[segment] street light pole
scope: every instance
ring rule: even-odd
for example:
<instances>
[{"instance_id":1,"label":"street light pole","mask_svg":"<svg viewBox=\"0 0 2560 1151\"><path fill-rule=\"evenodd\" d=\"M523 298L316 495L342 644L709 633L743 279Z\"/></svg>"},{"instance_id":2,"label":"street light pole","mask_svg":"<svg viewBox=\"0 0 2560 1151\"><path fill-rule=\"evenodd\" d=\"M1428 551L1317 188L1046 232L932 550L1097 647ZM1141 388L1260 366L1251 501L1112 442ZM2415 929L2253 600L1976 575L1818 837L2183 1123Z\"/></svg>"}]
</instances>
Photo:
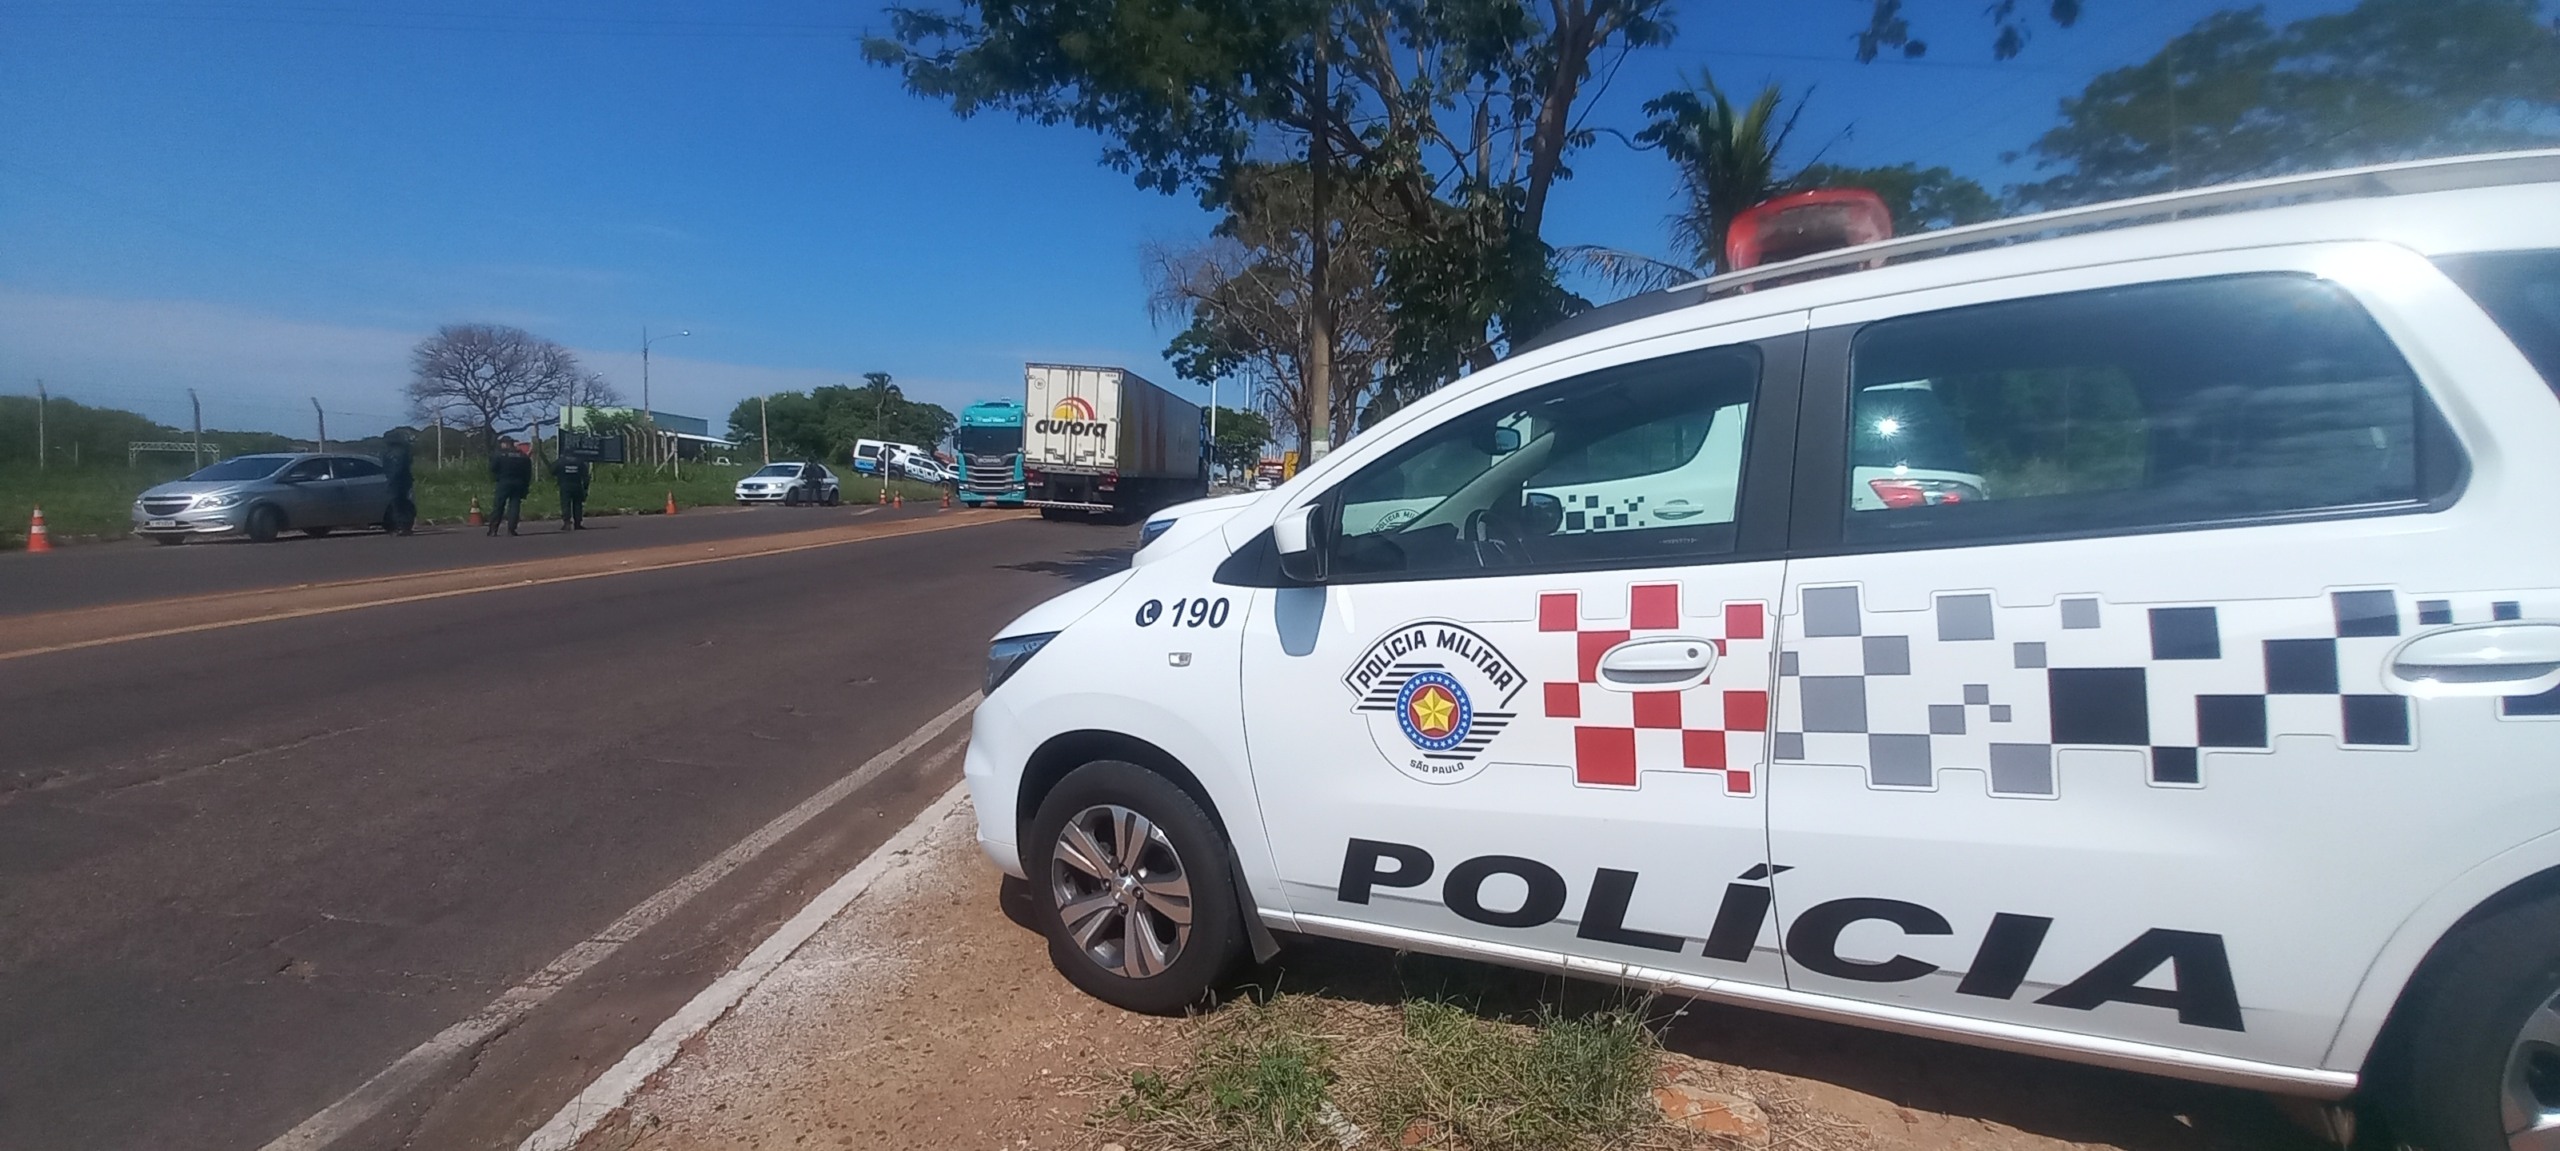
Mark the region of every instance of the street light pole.
<instances>
[{"instance_id":1,"label":"street light pole","mask_svg":"<svg viewBox=\"0 0 2560 1151\"><path fill-rule=\"evenodd\" d=\"M46 409L49 398L42 380L35 381L38 394L38 401L36 425L37 433L37 466L39 471L45 470L47 449L46 438Z\"/></svg>"},{"instance_id":2,"label":"street light pole","mask_svg":"<svg viewBox=\"0 0 2560 1151\"><path fill-rule=\"evenodd\" d=\"M653 341L644 325L641 346L643 358L643 421L653 460L653 466L658 462L655 458L661 447L654 421L649 382L650 352ZM684 337L691 335L689 329L656 338L661 339Z\"/></svg>"}]
</instances>

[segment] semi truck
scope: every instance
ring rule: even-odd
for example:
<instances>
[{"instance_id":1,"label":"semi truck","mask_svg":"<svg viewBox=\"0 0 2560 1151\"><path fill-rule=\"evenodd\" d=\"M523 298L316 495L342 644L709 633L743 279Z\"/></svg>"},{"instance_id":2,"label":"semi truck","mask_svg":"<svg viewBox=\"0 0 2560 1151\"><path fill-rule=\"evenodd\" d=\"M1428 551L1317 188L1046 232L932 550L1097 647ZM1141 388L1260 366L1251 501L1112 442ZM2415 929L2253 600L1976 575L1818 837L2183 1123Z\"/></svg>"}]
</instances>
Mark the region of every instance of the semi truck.
<instances>
[{"instance_id":1,"label":"semi truck","mask_svg":"<svg viewBox=\"0 0 2560 1151\"><path fill-rule=\"evenodd\" d=\"M962 408L956 433L960 473L959 494L964 505L1022 507L1025 497L1023 473L1024 405L1020 400L1004 399L974 403Z\"/></svg>"},{"instance_id":2,"label":"semi truck","mask_svg":"<svg viewBox=\"0 0 2560 1151\"><path fill-rule=\"evenodd\" d=\"M1207 494L1206 439L1201 408L1122 368L1032 363L1027 365L1023 428L1025 501L1053 519L1099 516L1124 520Z\"/></svg>"}]
</instances>

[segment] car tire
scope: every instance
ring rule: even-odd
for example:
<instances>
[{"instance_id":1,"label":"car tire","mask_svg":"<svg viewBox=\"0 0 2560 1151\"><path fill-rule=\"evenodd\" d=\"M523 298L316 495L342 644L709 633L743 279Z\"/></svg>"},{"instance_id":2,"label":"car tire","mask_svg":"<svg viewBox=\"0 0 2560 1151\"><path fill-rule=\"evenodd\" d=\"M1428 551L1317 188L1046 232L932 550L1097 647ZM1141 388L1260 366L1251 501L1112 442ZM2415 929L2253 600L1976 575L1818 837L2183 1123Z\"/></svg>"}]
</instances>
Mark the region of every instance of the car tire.
<instances>
[{"instance_id":1,"label":"car tire","mask_svg":"<svg viewBox=\"0 0 2560 1151\"><path fill-rule=\"evenodd\" d=\"M1219 987L1245 951L1246 940L1225 836L1194 799L1163 776L1132 763L1100 759L1073 770L1050 791L1027 828L1024 864L1031 877L1034 921L1049 939L1052 961L1070 982L1090 995L1128 1011L1174 1015L1202 1002ZM1123 835L1137 850L1121 851Z\"/></svg>"},{"instance_id":2,"label":"car tire","mask_svg":"<svg viewBox=\"0 0 2560 1151\"><path fill-rule=\"evenodd\" d=\"M2508 906L2460 926L2439 943L2411 991L2397 1007L2376 1067L2375 1102L2395 1146L2434 1151L2503 1151L2510 1146L2510 1132L2528 1125L2560 1138L2560 898L2545 898Z\"/></svg>"},{"instance_id":3,"label":"car tire","mask_svg":"<svg viewBox=\"0 0 2560 1151\"><path fill-rule=\"evenodd\" d=\"M251 509L244 522L244 530L248 539L262 543L273 541L284 527L282 514L272 506L262 505Z\"/></svg>"},{"instance_id":4,"label":"car tire","mask_svg":"<svg viewBox=\"0 0 2560 1151\"><path fill-rule=\"evenodd\" d=\"M797 507L801 502L800 494L797 488L787 489L782 500L783 505L789 507Z\"/></svg>"},{"instance_id":5,"label":"car tire","mask_svg":"<svg viewBox=\"0 0 2560 1151\"><path fill-rule=\"evenodd\" d=\"M841 493L840 489L831 488L826 491L825 506L830 507L841 506Z\"/></svg>"}]
</instances>

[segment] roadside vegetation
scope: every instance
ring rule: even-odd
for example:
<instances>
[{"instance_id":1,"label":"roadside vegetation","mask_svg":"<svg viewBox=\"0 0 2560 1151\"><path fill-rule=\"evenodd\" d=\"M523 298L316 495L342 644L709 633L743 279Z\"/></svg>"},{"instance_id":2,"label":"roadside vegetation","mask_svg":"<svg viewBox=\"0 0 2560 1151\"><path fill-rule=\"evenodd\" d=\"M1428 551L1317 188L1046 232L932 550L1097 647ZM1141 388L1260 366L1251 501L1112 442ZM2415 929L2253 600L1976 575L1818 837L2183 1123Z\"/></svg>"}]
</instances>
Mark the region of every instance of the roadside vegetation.
<instances>
[{"instance_id":1,"label":"roadside vegetation","mask_svg":"<svg viewBox=\"0 0 2560 1151\"><path fill-rule=\"evenodd\" d=\"M1198 1019L1189 1063L1169 1070L1138 1072L1096 1121L1109 1137L1139 1151L1288 1151L1372 1146L1487 1151L1696 1146L1700 1134L1666 1120L1652 1098L1662 1054L1638 1003L1626 1000L1579 1013L1544 1007L1523 1021L1494 1017L1448 1001L1416 999L1385 1005L1299 994L1234 1004Z\"/></svg>"}]
</instances>

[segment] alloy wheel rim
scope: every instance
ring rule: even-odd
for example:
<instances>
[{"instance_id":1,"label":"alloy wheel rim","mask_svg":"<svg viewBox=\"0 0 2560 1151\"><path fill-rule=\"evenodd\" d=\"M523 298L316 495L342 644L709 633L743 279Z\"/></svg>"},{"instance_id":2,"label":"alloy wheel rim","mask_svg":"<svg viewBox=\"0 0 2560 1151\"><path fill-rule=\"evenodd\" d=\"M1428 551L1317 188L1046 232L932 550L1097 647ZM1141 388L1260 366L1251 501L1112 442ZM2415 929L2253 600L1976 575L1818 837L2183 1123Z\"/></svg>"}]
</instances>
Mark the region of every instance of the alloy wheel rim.
<instances>
[{"instance_id":1,"label":"alloy wheel rim","mask_svg":"<svg viewBox=\"0 0 2560 1151\"><path fill-rule=\"evenodd\" d=\"M2500 1091L2503 1124L2511 1151L2560 1151L2560 996L2538 1004L2520 1027L2511 1044Z\"/></svg>"},{"instance_id":2,"label":"alloy wheel rim","mask_svg":"<svg viewBox=\"0 0 2560 1151\"><path fill-rule=\"evenodd\" d=\"M1100 804L1079 811L1060 830L1052 847L1051 897L1070 941L1100 967L1124 978L1143 979L1161 974L1178 960L1189 938L1192 913L1187 869L1163 830L1137 811L1117 804Z\"/></svg>"}]
</instances>

